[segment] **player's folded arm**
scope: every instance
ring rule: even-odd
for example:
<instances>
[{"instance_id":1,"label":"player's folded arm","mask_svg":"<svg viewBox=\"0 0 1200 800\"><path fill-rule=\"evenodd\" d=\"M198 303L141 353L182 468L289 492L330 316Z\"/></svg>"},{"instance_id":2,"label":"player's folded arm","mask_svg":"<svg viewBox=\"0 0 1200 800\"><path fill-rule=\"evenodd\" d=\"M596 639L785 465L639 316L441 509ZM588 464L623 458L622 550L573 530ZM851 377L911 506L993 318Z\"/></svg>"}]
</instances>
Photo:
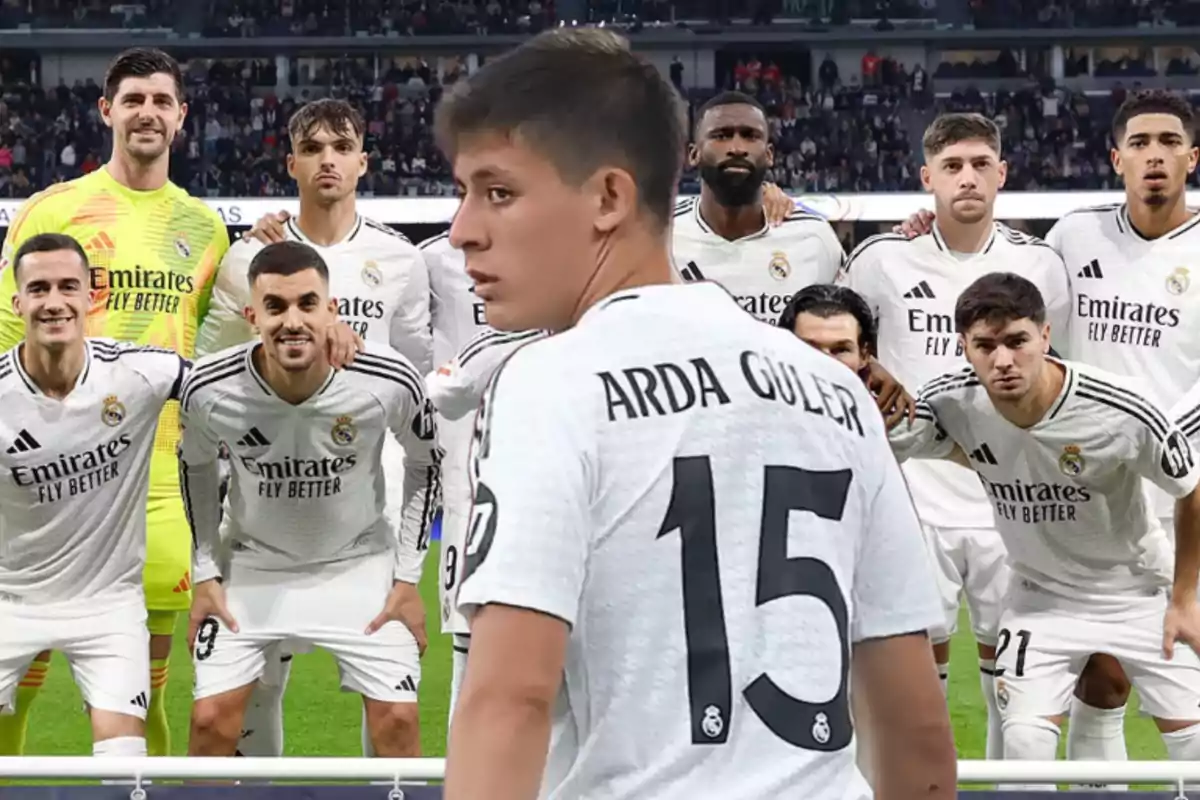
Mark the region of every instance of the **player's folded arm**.
<instances>
[{"instance_id":1,"label":"player's folded arm","mask_svg":"<svg viewBox=\"0 0 1200 800\"><path fill-rule=\"evenodd\" d=\"M403 402L397 403L389 427L402 448L404 457L403 502L397 532L396 562L393 576L395 580L415 584L420 582L435 509L441 505L441 456L433 407L426 396L420 376L414 372L411 379L412 389L406 390Z\"/></svg>"},{"instance_id":2,"label":"player's folded arm","mask_svg":"<svg viewBox=\"0 0 1200 800\"><path fill-rule=\"evenodd\" d=\"M902 420L887 432L888 441L897 460L902 462L911 458L922 459L953 459L957 445L942 427L932 405L922 398L917 398L913 421Z\"/></svg>"},{"instance_id":3,"label":"player's folded arm","mask_svg":"<svg viewBox=\"0 0 1200 800\"><path fill-rule=\"evenodd\" d=\"M486 388L493 377L508 358L522 346L545 337L545 332L535 331L510 333L487 329L473 337L449 363L440 366L426 377L426 389L432 402L440 414L448 420L456 420L476 411Z\"/></svg>"}]
</instances>

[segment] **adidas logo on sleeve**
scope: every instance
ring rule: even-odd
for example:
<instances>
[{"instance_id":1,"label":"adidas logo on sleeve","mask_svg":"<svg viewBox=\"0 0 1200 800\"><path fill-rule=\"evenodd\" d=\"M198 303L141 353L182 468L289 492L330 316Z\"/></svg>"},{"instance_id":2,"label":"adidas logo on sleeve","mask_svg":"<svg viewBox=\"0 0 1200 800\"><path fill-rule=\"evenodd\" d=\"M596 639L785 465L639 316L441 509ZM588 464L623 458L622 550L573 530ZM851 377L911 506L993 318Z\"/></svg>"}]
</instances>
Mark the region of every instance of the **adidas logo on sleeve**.
<instances>
[{"instance_id":1,"label":"adidas logo on sleeve","mask_svg":"<svg viewBox=\"0 0 1200 800\"><path fill-rule=\"evenodd\" d=\"M27 430L22 429L11 446L6 449L6 454L12 455L29 452L39 449L41 445Z\"/></svg>"}]
</instances>

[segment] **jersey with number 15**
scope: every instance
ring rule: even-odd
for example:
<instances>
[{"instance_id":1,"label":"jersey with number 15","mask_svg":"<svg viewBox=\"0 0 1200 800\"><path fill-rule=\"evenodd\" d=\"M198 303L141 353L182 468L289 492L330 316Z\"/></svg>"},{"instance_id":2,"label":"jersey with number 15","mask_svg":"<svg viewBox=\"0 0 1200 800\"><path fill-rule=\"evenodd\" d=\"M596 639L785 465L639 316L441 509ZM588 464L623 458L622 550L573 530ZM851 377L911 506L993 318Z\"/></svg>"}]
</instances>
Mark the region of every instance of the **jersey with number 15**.
<instances>
[{"instance_id":1,"label":"jersey with number 15","mask_svg":"<svg viewBox=\"0 0 1200 800\"><path fill-rule=\"evenodd\" d=\"M856 769L848 702L848 658L852 641L924 630L941 618L920 530L872 398L851 372L789 334L746 315L722 287L702 283L638 288L614 294L588 311L574 328L520 348L497 373L479 411L474 512L459 606L467 615L489 602L519 606L561 619L571 628L563 684L543 789L548 798L676 799L729 795L747 800L868 798L871 792Z\"/></svg>"}]
</instances>

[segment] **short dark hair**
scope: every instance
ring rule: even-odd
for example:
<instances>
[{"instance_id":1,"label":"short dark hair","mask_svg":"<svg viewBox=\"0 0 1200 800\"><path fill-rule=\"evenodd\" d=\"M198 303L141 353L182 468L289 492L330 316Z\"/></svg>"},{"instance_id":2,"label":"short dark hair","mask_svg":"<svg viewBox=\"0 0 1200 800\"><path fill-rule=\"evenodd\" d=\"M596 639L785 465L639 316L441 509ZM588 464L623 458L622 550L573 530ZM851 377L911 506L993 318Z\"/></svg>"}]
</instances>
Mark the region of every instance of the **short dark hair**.
<instances>
[{"instance_id":1,"label":"short dark hair","mask_svg":"<svg viewBox=\"0 0 1200 800\"><path fill-rule=\"evenodd\" d=\"M283 241L267 245L255 255L250 264L248 272L249 283L252 287L259 276L267 274L287 276L299 273L309 269L316 270L324 282L328 283L329 271L326 263L318 251L308 244L296 241Z\"/></svg>"},{"instance_id":2,"label":"short dark hair","mask_svg":"<svg viewBox=\"0 0 1200 800\"><path fill-rule=\"evenodd\" d=\"M804 312L825 319L842 314L848 314L854 317L858 324L859 330L858 344L870 354L876 353L877 335L877 324L869 306L863 297L848 287L831 284L815 284L802 289L792 297L777 323L778 327L794 332L798 316Z\"/></svg>"},{"instance_id":3,"label":"short dark hair","mask_svg":"<svg viewBox=\"0 0 1200 800\"><path fill-rule=\"evenodd\" d=\"M957 332L965 333L976 323L982 320L995 325L1006 324L1014 320L1029 319L1037 325L1042 325L1046 317L1045 304L1042 295L1034 283L1016 274L1005 272L993 272L978 278L959 295L955 309L955 324Z\"/></svg>"},{"instance_id":4,"label":"short dark hair","mask_svg":"<svg viewBox=\"0 0 1200 800\"><path fill-rule=\"evenodd\" d=\"M735 105L745 105L755 108L766 117L766 109L759 100L748 94L738 91L723 91L714 96L701 105L694 117L695 130L692 134L698 138L696 134L702 121L709 110L722 106Z\"/></svg>"},{"instance_id":5,"label":"short dark hair","mask_svg":"<svg viewBox=\"0 0 1200 800\"><path fill-rule=\"evenodd\" d=\"M127 78L146 78L156 74L166 74L172 77L176 90L176 100L182 104L185 96L183 77L179 64L173 57L161 50L154 48L136 47L121 52L110 63L104 76L104 98L110 102L114 99L123 80Z\"/></svg>"},{"instance_id":6,"label":"short dark hair","mask_svg":"<svg viewBox=\"0 0 1200 800\"><path fill-rule=\"evenodd\" d=\"M1189 100L1182 96L1169 91L1158 89L1151 89L1130 93L1114 115L1111 132L1115 146L1119 146L1124 136L1129 120L1145 114L1164 114L1176 116L1180 121L1190 141L1195 140L1196 120L1195 110Z\"/></svg>"},{"instance_id":7,"label":"short dark hair","mask_svg":"<svg viewBox=\"0 0 1200 800\"><path fill-rule=\"evenodd\" d=\"M664 229L672 219L678 179L683 165L687 132L685 108L681 96L650 61L632 52L626 39L608 30L591 28L559 28L540 33L504 55L490 61L467 79L458 81L445 94L436 111L435 134L439 146L452 161L463 138L486 133L518 136L549 159L565 182L579 185L603 166L614 165L628 170L636 184L640 204Z\"/></svg>"},{"instance_id":8,"label":"short dark hair","mask_svg":"<svg viewBox=\"0 0 1200 800\"><path fill-rule=\"evenodd\" d=\"M331 98L323 98L305 104L293 113L288 123L288 136L294 146L297 142L310 136L319 128L324 127L335 133L350 132L357 138L362 139L366 130L366 124L363 116L352 104L344 100Z\"/></svg>"},{"instance_id":9,"label":"short dark hair","mask_svg":"<svg viewBox=\"0 0 1200 800\"><path fill-rule=\"evenodd\" d=\"M71 251L79 256L85 274L89 267L89 260L87 254L77 240L70 236L57 233L44 233L32 236L20 245L13 257L14 280L19 284L21 262L28 255L35 253L46 253L64 251Z\"/></svg>"},{"instance_id":10,"label":"short dark hair","mask_svg":"<svg viewBox=\"0 0 1200 800\"><path fill-rule=\"evenodd\" d=\"M936 156L947 147L966 141L985 141L998 155L1001 151L1001 133L998 126L994 121L979 113L955 113L940 114L927 128L922 139L923 150L927 159Z\"/></svg>"}]
</instances>

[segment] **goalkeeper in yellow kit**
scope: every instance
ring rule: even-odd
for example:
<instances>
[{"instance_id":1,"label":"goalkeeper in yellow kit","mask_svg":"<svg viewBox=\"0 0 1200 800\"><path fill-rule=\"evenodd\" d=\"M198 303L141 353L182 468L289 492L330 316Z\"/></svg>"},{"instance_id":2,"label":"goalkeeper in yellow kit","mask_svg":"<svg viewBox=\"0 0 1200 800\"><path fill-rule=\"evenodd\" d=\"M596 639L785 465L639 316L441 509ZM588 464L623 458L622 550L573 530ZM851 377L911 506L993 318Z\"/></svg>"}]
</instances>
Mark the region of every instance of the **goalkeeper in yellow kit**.
<instances>
[{"instance_id":1,"label":"goalkeeper in yellow kit","mask_svg":"<svg viewBox=\"0 0 1200 800\"><path fill-rule=\"evenodd\" d=\"M100 111L113 136L112 157L104 167L84 177L50 187L28 200L10 227L0 258L0 353L14 347L24 336L23 321L13 313L10 299L17 289L7 262L26 239L40 233L61 233L75 238L88 253L93 299L86 330L88 335L171 348L188 358L192 355L198 324L206 312L215 272L230 244L225 226L218 214L168 180L170 147L186 116L181 71L175 60L161 51L137 48L118 55L106 73ZM179 435L179 404L171 402L160 419L151 466L144 582L150 634L151 696L145 729L149 755L169 755L170 741L164 703L171 644L177 612L189 610L191 598L191 536L181 500L176 451ZM50 654L41 654L20 684L14 716L0 717L0 755L22 754L30 704L45 679Z\"/></svg>"}]
</instances>

